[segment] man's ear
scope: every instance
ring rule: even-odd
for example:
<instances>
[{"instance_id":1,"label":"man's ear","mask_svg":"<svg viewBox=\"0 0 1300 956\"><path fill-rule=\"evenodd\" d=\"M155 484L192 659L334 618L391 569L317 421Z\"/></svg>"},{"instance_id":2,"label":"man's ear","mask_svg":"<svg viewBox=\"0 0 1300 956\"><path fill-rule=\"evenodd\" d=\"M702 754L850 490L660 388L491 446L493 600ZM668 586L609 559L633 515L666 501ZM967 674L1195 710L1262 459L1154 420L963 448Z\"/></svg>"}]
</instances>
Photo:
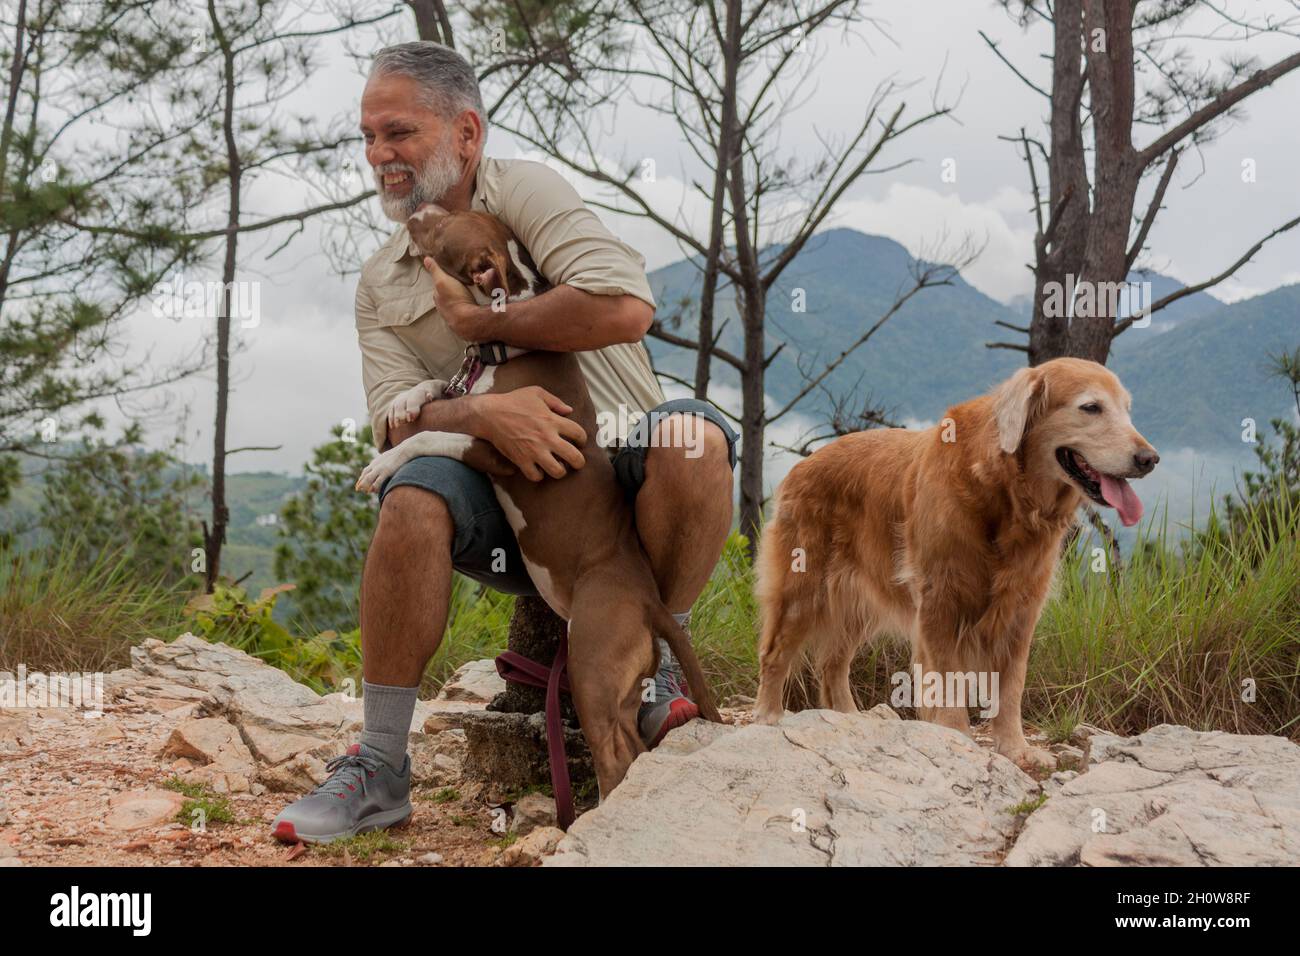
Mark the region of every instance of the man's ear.
<instances>
[{"instance_id":1,"label":"man's ear","mask_svg":"<svg viewBox=\"0 0 1300 956\"><path fill-rule=\"evenodd\" d=\"M993 394L993 412L997 428L1000 448L1006 453L1013 453L1018 449L1031 422L1045 406L1047 395L1046 377L1041 368L1021 368L1012 377L997 388Z\"/></svg>"}]
</instances>

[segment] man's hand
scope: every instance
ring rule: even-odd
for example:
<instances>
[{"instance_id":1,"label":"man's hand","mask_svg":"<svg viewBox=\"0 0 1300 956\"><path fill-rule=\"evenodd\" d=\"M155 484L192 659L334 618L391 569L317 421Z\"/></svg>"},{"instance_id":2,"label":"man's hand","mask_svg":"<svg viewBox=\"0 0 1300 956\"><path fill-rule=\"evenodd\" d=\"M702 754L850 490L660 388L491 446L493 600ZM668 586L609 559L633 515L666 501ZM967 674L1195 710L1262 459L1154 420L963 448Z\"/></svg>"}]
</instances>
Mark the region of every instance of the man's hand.
<instances>
[{"instance_id":1,"label":"man's hand","mask_svg":"<svg viewBox=\"0 0 1300 956\"><path fill-rule=\"evenodd\" d=\"M587 438L585 430L566 416L574 410L555 396L538 386L528 386L508 393L479 396L479 414L482 424L481 433L531 481L540 481L546 475L556 478L564 478L568 468L579 469L586 463L582 448Z\"/></svg>"},{"instance_id":2,"label":"man's hand","mask_svg":"<svg viewBox=\"0 0 1300 956\"><path fill-rule=\"evenodd\" d=\"M444 272L432 257L425 257L422 262L433 278L435 290L435 306L451 331L465 341L476 343L489 340L490 310L477 304L470 290L460 281Z\"/></svg>"}]
</instances>

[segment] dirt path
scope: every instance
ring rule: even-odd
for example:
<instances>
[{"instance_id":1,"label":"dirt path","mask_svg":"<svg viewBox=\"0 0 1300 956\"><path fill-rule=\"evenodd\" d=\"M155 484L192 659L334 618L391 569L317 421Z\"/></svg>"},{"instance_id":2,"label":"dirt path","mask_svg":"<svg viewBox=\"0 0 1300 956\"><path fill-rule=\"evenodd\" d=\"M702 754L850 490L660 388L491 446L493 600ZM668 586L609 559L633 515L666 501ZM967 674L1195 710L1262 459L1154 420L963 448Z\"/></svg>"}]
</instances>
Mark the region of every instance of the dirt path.
<instances>
[{"instance_id":1,"label":"dirt path","mask_svg":"<svg viewBox=\"0 0 1300 956\"><path fill-rule=\"evenodd\" d=\"M365 838L349 849L335 851L313 848L296 851L269 838L269 822L296 794L267 792L225 795L224 800L236 822L209 822L204 826L176 822L179 814L193 819L194 803L186 808L184 795L165 788L177 776L167 759L156 756L176 723L166 712L132 704L107 706L102 717L87 720L81 713L67 710L0 710L0 866L31 865L192 866L491 865L502 855L502 835L492 831L493 811L485 795L473 784L454 787L417 786L412 793L415 811L409 823L385 838Z\"/></svg>"}]
</instances>

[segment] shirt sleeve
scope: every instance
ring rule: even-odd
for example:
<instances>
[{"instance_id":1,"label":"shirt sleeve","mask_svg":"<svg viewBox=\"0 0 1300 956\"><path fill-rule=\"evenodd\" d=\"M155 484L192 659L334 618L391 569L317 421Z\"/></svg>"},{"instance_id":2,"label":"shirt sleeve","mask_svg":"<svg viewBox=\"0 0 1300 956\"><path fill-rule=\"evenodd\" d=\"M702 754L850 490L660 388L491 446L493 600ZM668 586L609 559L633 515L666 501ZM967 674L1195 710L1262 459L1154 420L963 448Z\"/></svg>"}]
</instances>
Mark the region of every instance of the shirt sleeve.
<instances>
[{"instance_id":1,"label":"shirt sleeve","mask_svg":"<svg viewBox=\"0 0 1300 956\"><path fill-rule=\"evenodd\" d=\"M655 303L645 272L644 256L617 238L585 204L575 189L558 173L540 162L516 161L507 168L501 186L498 215L522 243L548 281L555 285L566 284L593 294L633 295L655 308Z\"/></svg>"},{"instance_id":2,"label":"shirt sleeve","mask_svg":"<svg viewBox=\"0 0 1300 956\"><path fill-rule=\"evenodd\" d=\"M380 324L372 295L364 279L358 283L355 300L356 327L362 360L362 376L375 446L382 451L387 441L387 410L394 399L403 392L430 378L430 374L421 360L391 328ZM435 379L439 383L435 393L439 395L446 383Z\"/></svg>"}]
</instances>

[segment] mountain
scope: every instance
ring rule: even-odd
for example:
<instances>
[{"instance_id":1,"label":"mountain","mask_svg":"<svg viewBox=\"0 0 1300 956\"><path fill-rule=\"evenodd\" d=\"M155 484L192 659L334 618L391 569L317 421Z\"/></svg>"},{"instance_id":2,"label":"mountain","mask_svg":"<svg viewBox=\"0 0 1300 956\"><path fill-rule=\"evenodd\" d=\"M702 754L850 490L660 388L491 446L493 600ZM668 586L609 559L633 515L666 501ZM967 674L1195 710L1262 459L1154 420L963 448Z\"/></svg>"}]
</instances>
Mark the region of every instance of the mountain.
<instances>
[{"instance_id":1,"label":"mountain","mask_svg":"<svg viewBox=\"0 0 1300 956\"><path fill-rule=\"evenodd\" d=\"M1263 438L1270 418L1293 413L1289 391L1263 370L1270 350L1300 347L1300 286L1291 286L1229 306L1206 293L1196 293L1156 313L1149 328L1131 328L1118 338L1110 364L1131 390L1143 432L1159 447L1188 447L1236 454L1242 451L1240 420L1253 417ZM951 285L920 291L826 380L830 395L866 395L893 412L895 420L937 421L948 406L986 390L1023 364L1023 353L985 348L989 341L1023 341L1023 337L995 325L995 320L1021 325L1026 321L1016 303L1005 307L955 276ZM788 268L768 297L768 351L787 343L767 371L765 385L773 407L780 408L801 388L800 366L815 373L879 319L907 285L916 262L899 243L845 228L817 234ZM661 316L671 315L698 294L699 261L681 260L650 274ZM647 345L657 368L683 378L693 377L694 352L648 338ZM729 318L719 345L738 354L743 338L731 291L719 292L717 325ZM797 407L802 415L821 420L832 407L832 398L817 390ZM1153 300L1180 287L1175 280L1154 273L1134 274L1133 281L1150 281ZM713 367L716 382L738 388L738 375L716 358ZM688 307L675 331L693 339L697 325ZM797 289L805 291L807 311L797 312L791 306Z\"/></svg>"},{"instance_id":2,"label":"mountain","mask_svg":"<svg viewBox=\"0 0 1300 956\"><path fill-rule=\"evenodd\" d=\"M948 406L985 390L1021 365L1021 353L985 348L983 343L1003 338L994 320L1020 322L1019 316L956 276L950 285L925 289L914 296L832 375L827 384L832 395L868 394L891 410L895 417L937 420ZM875 323L911 284L912 257L896 242L845 228L814 235L768 296L769 351L782 341L788 343L767 370L766 390L779 407L797 394L804 380L799 368L814 374ZM654 271L649 277L662 315L671 315L685 297L696 298L700 272L696 262L685 260ZM694 353L656 340L646 339L656 368L687 379L693 376ZM744 338L731 289L719 292L715 330L728 319L719 346L739 354ZM832 397L817 391L800 404L799 411L810 416L824 415L833 405ZM732 367L714 359L714 380L738 387L740 380ZM696 318L688 311L675 332L693 338L697 332ZM806 303L805 312L795 311L796 294L802 288Z\"/></svg>"},{"instance_id":3,"label":"mountain","mask_svg":"<svg viewBox=\"0 0 1300 956\"><path fill-rule=\"evenodd\" d=\"M1266 370L1269 354L1300 347L1300 285L1292 285L1185 320L1169 332L1135 340L1126 351L1114 356L1109 365L1129 386L1144 433L1159 446L1242 450L1243 419L1253 418L1261 440L1272 435L1268 423L1272 418L1293 416L1296 410L1288 387Z\"/></svg>"}]
</instances>

